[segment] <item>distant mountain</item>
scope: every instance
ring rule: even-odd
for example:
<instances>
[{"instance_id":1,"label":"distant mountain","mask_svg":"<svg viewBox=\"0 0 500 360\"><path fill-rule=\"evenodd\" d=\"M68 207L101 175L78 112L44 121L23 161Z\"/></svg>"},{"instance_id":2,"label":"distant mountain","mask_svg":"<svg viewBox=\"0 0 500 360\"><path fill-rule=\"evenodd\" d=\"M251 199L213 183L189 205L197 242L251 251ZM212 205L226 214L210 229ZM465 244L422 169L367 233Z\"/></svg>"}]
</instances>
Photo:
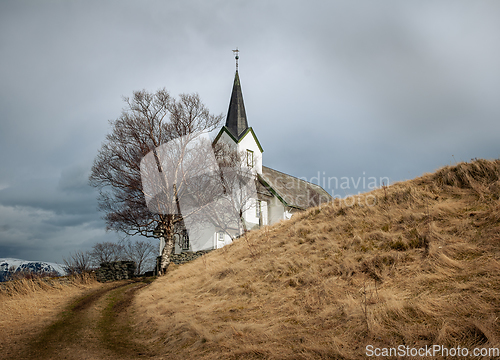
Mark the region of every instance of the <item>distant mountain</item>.
<instances>
[{"instance_id":1,"label":"distant mountain","mask_svg":"<svg viewBox=\"0 0 500 360\"><path fill-rule=\"evenodd\" d=\"M54 263L38 261L31 261L9 258L0 258L0 282L6 281L12 269L14 273L17 272L27 271L37 273L56 273L60 276L63 276L67 274L62 265Z\"/></svg>"}]
</instances>

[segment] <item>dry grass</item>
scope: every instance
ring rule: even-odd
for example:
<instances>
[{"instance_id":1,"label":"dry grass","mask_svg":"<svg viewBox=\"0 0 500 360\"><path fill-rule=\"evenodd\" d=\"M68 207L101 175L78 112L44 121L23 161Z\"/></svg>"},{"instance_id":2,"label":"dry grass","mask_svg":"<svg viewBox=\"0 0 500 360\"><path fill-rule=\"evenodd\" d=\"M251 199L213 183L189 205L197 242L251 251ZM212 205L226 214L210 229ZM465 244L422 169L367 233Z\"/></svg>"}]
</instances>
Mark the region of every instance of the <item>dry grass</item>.
<instances>
[{"instance_id":1,"label":"dry grass","mask_svg":"<svg viewBox=\"0 0 500 360\"><path fill-rule=\"evenodd\" d=\"M227 359L277 358L310 359L319 358L363 358L367 343L377 347L438 345L469 347L500 347L500 252L500 160L491 161L480 160L443 168L434 173L365 194L350 208L340 201L296 215L291 220L250 233L232 244L173 270L137 295L135 306L139 327L153 333L153 342L163 344L166 355L179 358Z\"/></svg>"},{"instance_id":2,"label":"dry grass","mask_svg":"<svg viewBox=\"0 0 500 360\"><path fill-rule=\"evenodd\" d=\"M0 328L2 335L0 342L0 354L10 347L22 347L26 337L36 334L39 330L50 323L69 301L78 296L88 289L100 286L92 274L86 274L71 277L59 278L39 277L23 278L0 284Z\"/></svg>"}]
</instances>

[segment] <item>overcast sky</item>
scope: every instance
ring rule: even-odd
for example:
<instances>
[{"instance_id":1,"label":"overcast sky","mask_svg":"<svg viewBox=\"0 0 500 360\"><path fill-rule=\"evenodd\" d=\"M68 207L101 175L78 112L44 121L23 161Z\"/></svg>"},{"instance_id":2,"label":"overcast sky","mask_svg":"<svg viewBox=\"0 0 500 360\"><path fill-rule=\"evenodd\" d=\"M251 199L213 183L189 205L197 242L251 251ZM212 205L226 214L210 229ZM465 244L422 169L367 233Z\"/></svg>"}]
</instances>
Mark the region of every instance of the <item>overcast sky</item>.
<instances>
[{"instance_id":1,"label":"overcast sky","mask_svg":"<svg viewBox=\"0 0 500 360\"><path fill-rule=\"evenodd\" d=\"M292 1L177 0L161 1L45 1L1 0L0 9L0 257L59 262L71 252L90 249L95 242L119 240L122 236L107 232L97 206L95 190L87 185L92 162L110 129L108 120L118 118L124 105L122 96L130 96L134 90L166 88L173 94L198 92L210 111L226 114L235 70L232 49L240 48L240 76L248 120L264 149L264 164L280 171L317 182L318 172L322 178L388 177L391 183L412 178L452 163L479 158L494 159L500 156L500 1L421 1ZM329 187L328 192L344 196L362 190Z\"/></svg>"}]
</instances>

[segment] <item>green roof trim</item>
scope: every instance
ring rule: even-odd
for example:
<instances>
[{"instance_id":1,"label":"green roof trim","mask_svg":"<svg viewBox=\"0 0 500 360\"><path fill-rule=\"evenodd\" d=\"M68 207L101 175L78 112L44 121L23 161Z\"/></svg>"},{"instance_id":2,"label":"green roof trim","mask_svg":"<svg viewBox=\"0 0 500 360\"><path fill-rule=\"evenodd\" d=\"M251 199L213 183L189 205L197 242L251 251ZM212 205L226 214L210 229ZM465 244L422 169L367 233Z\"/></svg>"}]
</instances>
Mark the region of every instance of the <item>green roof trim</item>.
<instances>
[{"instance_id":1,"label":"green roof trim","mask_svg":"<svg viewBox=\"0 0 500 360\"><path fill-rule=\"evenodd\" d=\"M213 142L213 144L217 143L220 138L225 131L228 135L229 135L231 139L237 143L238 143L238 141L234 136L229 130L226 126L223 126L216 137L215 138Z\"/></svg>"},{"instance_id":2,"label":"green roof trim","mask_svg":"<svg viewBox=\"0 0 500 360\"><path fill-rule=\"evenodd\" d=\"M240 140L237 142L241 142L241 141L250 131L253 136L256 143L260 150L262 154L264 151L251 126L240 136Z\"/></svg>"},{"instance_id":3,"label":"green roof trim","mask_svg":"<svg viewBox=\"0 0 500 360\"><path fill-rule=\"evenodd\" d=\"M241 135L239 140L236 138L226 126L223 126L216 137L213 142L214 144L217 143L220 138L225 131L236 144L240 143L245 136L250 132L254 138L255 141L260 151L263 153L264 151L253 130L252 127L247 128L247 130Z\"/></svg>"}]
</instances>

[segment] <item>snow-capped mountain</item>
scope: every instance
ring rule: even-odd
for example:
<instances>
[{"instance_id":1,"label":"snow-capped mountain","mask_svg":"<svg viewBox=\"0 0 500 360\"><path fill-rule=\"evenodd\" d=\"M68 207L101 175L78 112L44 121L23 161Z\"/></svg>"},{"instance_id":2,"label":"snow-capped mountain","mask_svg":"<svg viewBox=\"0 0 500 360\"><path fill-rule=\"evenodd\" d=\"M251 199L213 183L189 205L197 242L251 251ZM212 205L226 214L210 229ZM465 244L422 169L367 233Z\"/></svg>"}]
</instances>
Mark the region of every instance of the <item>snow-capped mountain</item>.
<instances>
[{"instance_id":1,"label":"snow-capped mountain","mask_svg":"<svg viewBox=\"0 0 500 360\"><path fill-rule=\"evenodd\" d=\"M63 266L59 264L47 262L37 261L31 261L9 258L0 258L0 282L5 281L11 271L16 272L27 271L37 273L56 273L60 276L63 276L67 274Z\"/></svg>"}]
</instances>

